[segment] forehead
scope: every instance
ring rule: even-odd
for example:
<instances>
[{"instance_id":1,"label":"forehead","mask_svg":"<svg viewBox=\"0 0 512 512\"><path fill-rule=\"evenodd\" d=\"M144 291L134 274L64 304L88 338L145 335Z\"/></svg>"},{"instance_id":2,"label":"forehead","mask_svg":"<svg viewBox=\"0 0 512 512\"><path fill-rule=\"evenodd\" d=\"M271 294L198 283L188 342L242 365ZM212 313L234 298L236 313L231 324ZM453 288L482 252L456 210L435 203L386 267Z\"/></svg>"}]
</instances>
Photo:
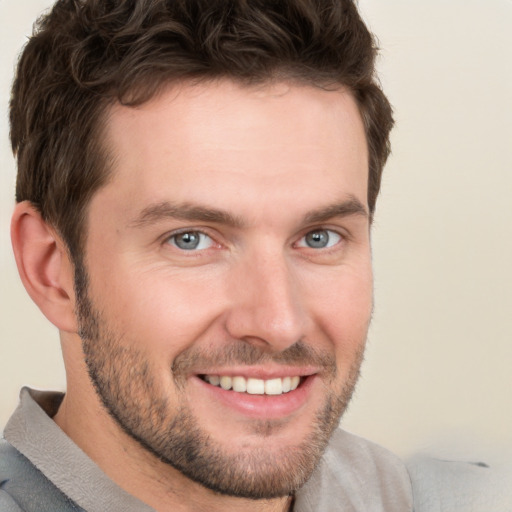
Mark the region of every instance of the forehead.
<instances>
[{"instance_id":1,"label":"forehead","mask_svg":"<svg viewBox=\"0 0 512 512\"><path fill-rule=\"evenodd\" d=\"M258 86L242 86L227 80L214 82L197 84L183 83L170 87L152 100L137 108L118 105L112 107L106 126L107 145L114 158L113 179L98 195L110 194L113 207L117 196L132 196L125 208L141 208L148 204L177 199L195 202L222 203L243 196L247 207L251 203L253 211L270 201L312 201L327 194L330 200L338 200L344 192L359 199L366 204L368 161L366 141L362 120L356 102L347 90L327 91L316 87L281 83ZM252 202L259 195L267 200Z\"/></svg>"}]
</instances>

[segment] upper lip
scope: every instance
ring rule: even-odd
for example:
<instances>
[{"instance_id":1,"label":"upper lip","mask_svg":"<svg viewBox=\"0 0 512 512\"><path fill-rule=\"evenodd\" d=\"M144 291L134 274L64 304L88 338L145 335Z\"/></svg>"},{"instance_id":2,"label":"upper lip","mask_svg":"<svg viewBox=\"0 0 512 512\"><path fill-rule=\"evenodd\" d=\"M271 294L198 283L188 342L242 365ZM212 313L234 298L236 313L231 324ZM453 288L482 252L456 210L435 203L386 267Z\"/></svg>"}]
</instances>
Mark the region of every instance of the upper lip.
<instances>
[{"instance_id":1,"label":"upper lip","mask_svg":"<svg viewBox=\"0 0 512 512\"><path fill-rule=\"evenodd\" d=\"M319 369L311 367L282 366L270 367L254 367L243 366L239 367L219 368L210 368L195 372L195 375L212 375L236 377L239 376L247 378L252 378L266 380L278 378L291 377L295 376L304 377L310 376L319 373Z\"/></svg>"}]
</instances>

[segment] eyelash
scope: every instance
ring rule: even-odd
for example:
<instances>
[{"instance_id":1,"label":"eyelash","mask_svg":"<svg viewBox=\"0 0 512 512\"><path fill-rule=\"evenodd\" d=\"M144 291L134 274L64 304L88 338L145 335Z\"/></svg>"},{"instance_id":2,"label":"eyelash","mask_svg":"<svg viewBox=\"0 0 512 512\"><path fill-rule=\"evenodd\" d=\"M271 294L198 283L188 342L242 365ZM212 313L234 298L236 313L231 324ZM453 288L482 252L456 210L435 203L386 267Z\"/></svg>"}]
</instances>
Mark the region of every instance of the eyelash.
<instances>
[{"instance_id":1,"label":"eyelash","mask_svg":"<svg viewBox=\"0 0 512 512\"><path fill-rule=\"evenodd\" d=\"M332 249L338 245L339 243L343 241L345 237L340 233L332 229L326 228L321 227L316 229L310 230L301 237L297 243L298 247L304 247L315 250L327 250ZM327 244L329 244L334 235L335 242L333 244L322 247L312 247L305 244L307 243L301 244L302 240L306 240L309 235L319 234L320 233L327 233Z\"/></svg>"},{"instance_id":2,"label":"eyelash","mask_svg":"<svg viewBox=\"0 0 512 512\"><path fill-rule=\"evenodd\" d=\"M211 240L211 245L215 245L216 243L213 237L207 233L201 230L197 229L185 229L171 234L165 238L165 243L170 243L174 240L173 246L179 250L185 252L198 252L206 250L210 248L210 247L199 249L195 247L191 249L184 249L178 246L176 239L181 235L190 235L194 234L199 236L198 244L201 244L205 237Z\"/></svg>"},{"instance_id":3,"label":"eyelash","mask_svg":"<svg viewBox=\"0 0 512 512\"><path fill-rule=\"evenodd\" d=\"M184 253L196 253L205 251L216 245L220 248L221 244L217 243L214 238L208 233L200 229L185 229L172 233L164 238L164 242L171 245L178 250ZM324 227L319 227L314 229L310 229L300 237L298 241L293 244L296 247L300 247L317 251L326 251L331 250L347 239L347 236L335 230ZM210 239L211 243L209 247L198 249L194 247L191 249L185 249L177 245L176 238L187 234L194 234L200 236L199 245L205 236ZM324 247L313 247L309 246L305 243L300 243L305 240L308 235L324 232L328 234L327 242L328 244L333 234L336 240L332 245Z\"/></svg>"}]
</instances>

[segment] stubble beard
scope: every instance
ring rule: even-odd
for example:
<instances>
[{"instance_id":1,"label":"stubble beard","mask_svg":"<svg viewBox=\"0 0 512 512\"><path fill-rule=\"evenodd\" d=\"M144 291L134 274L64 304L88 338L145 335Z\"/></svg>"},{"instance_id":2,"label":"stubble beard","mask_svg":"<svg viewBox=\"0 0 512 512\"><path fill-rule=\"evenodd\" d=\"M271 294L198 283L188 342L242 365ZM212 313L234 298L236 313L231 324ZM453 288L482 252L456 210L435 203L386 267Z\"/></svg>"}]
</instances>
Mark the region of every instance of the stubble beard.
<instances>
[{"instance_id":1,"label":"stubble beard","mask_svg":"<svg viewBox=\"0 0 512 512\"><path fill-rule=\"evenodd\" d=\"M214 441L200 424L189 407L183 406L177 410L170 410L165 392L158 386L145 355L116 330L111 328L94 307L87 293L87 275L83 266L77 264L75 274L79 331L88 372L95 389L105 408L122 430L160 460L176 469L190 479L213 491L226 495L257 500L276 498L291 495L307 481L320 461L330 437L347 407L355 387L363 357L364 342L340 390L327 392L324 402L313 420L309 434L296 446L284 446L283 450L273 449L265 450L260 447L242 447L235 454L227 452ZM272 360L283 364L312 364L311 357L324 368L331 381L336 377L336 365L333 357L319 354L300 341L280 354L270 355L242 342L236 342L219 355L185 351L176 358L171 369L177 390L184 388L186 371L205 360L250 364ZM254 422L254 433L268 439L281 428L279 420Z\"/></svg>"}]
</instances>

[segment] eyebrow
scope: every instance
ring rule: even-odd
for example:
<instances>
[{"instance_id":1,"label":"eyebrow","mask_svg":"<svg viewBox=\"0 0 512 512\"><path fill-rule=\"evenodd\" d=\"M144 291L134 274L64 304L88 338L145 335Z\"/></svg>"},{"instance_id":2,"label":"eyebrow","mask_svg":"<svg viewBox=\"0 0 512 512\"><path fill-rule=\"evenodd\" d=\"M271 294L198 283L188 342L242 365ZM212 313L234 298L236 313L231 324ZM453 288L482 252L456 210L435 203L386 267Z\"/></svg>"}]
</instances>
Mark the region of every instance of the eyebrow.
<instances>
[{"instance_id":1,"label":"eyebrow","mask_svg":"<svg viewBox=\"0 0 512 512\"><path fill-rule=\"evenodd\" d=\"M304 224L325 222L330 219L342 217L355 216L361 216L369 218L369 213L361 201L351 194L347 200L338 203L332 204L320 209L307 213L304 218Z\"/></svg>"},{"instance_id":2,"label":"eyebrow","mask_svg":"<svg viewBox=\"0 0 512 512\"><path fill-rule=\"evenodd\" d=\"M175 219L196 222L210 222L229 226L238 229L243 228L246 224L241 218L223 210L186 203L177 204L165 201L159 203L150 205L142 210L140 214L129 225L130 227L139 228L167 219ZM303 218L303 223L306 224L323 222L337 217L358 216L369 217L368 211L360 201L354 196L350 195L348 199L307 213Z\"/></svg>"},{"instance_id":3,"label":"eyebrow","mask_svg":"<svg viewBox=\"0 0 512 512\"><path fill-rule=\"evenodd\" d=\"M225 225L236 228L242 228L245 223L239 218L223 210L186 203L176 204L166 201L151 205L143 209L138 217L130 223L130 226L138 228L164 220L169 218L196 222L211 222Z\"/></svg>"}]
</instances>

